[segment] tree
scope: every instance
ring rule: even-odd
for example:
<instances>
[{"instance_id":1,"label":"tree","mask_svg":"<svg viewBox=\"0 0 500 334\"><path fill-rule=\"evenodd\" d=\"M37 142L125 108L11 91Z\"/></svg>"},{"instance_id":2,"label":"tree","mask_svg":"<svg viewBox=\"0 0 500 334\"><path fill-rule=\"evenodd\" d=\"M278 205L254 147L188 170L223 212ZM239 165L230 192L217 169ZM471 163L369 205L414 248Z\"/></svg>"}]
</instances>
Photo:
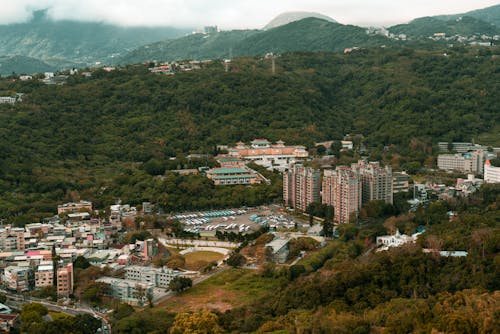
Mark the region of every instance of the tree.
<instances>
[{"instance_id":1,"label":"tree","mask_svg":"<svg viewBox=\"0 0 500 334\"><path fill-rule=\"evenodd\" d=\"M226 263L234 268L243 266L246 262L246 260L245 256L244 256L238 252L234 252L227 260Z\"/></svg>"},{"instance_id":2,"label":"tree","mask_svg":"<svg viewBox=\"0 0 500 334\"><path fill-rule=\"evenodd\" d=\"M74 268L76 269L80 268L81 269L86 269L91 266L90 262L83 256L79 256L75 259L74 264Z\"/></svg>"},{"instance_id":3,"label":"tree","mask_svg":"<svg viewBox=\"0 0 500 334\"><path fill-rule=\"evenodd\" d=\"M114 310L112 314L112 315L115 320L119 320L126 317L130 316L131 314L135 312L134 308L130 305L125 303L120 303Z\"/></svg>"},{"instance_id":4,"label":"tree","mask_svg":"<svg viewBox=\"0 0 500 334\"><path fill-rule=\"evenodd\" d=\"M6 300L7 302L7 297L4 293L0 293L0 303L5 304Z\"/></svg>"},{"instance_id":5,"label":"tree","mask_svg":"<svg viewBox=\"0 0 500 334\"><path fill-rule=\"evenodd\" d=\"M193 313L179 313L176 317L173 325L170 331L171 334L216 334L223 333L218 323L218 319L217 315L207 310L203 310Z\"/></svg>"},{"instance_id":6,"label":"tree","mask_svg":"<svg viewBox=\"0 0 500 334\"><path fill-rule=\"evenodd\" d=\"M176 276L171 280L169 284L169 288L173 291L177 292L181 292L188 288L192 286L192 281L190 278L181 276Z\"/></svg>"}]
</instances>

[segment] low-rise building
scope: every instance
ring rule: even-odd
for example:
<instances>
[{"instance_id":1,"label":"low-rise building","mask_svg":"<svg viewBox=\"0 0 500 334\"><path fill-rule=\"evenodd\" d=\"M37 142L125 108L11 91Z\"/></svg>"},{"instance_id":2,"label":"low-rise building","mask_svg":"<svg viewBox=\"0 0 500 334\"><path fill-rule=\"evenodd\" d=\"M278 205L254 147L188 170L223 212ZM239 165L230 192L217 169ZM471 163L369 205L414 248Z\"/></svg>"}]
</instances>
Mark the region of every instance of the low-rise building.
<instances>
[{"instance_id":1,"label":"low-rise building","mask_svg":"<svg viewBox=\"0 0 500 334\"><path fill-rule=\"evenodd\" d=\"M261 179L257 173L251 169L244 167L234 167L232 168L215 168L211 169L206 172L207 177L213 181L215 185L248 185L261 183Z\"/></svg>"},{"instance_id":2,"label":"low-rise building","mask_svg":"<svg viewBox=\"0 0 500 334\"><path fill-rule=\"evenodd\" d=\"M32 268L28 266L9 266L4 269L3 280L4 284L6 288L12 291L21 292L31 291L34 286L34 273Z\"/></svg>"},{"instance_id":3,"label":"low-rise building","mask_svg":"<svg viewBox=\"0 0 500 334\"><path fill-rule=\"evenodd\" d=\"M485 151L479 150L476 151L468 152L461 154L442 154L438 155L437 161L437 165L439 169L449 171L454 171L458 172L465 173L483 174L484 152Z\"/></svg>"},{"instance_id":4,"label":"low-rise building","mask_svg":"<svg viewBox=\"0 0 500 334\"><path fill-rule=\"evenodd\" d=\"M58 214L68 213L72 213L77 212L83 210L92 211L92 202L88 201L79 201L81 202L73 203L74 202L67 203L60 205L58 205Z\"/></svg>"},{"instance_id":5,"label":"low-rise building","mask_svg":"<svg viewBox=\"0 0 500 334\"><path fill-rule=\"evenodd\" d=\"M290 239L288 238L276 238L264 246L267 248L269 247L271 260L278 263L285 263L287 260L289 253L289 245Z\"/></svg>"},{"instance_id":6,"label":"low-rise building","mask_svg":"<svg viewBox=\"0 0 500 334\"><path fill-rule=\"evenodd\" d=\"M149 283L146 284L133 280L122 279L109 277L102 277L96 280L96 282L100 282L108 285L109 287L108 291L109 295L115 298L119 299L123 302L135 305L142 305L147 299L147 295L153 294L153 284Z\"/></svg>"},{"instance_id":7,"label":"low-rise building","mask_svg":"<svg viewBox=\"0 0 500 334\"><path fill-rule=\"evenodd\" d=\"M413 234L410 236L401 233L397 229L395 234L391 235L380 236L376 238L376 245L380 247L379 250L386 250L392 247L398 247L405 244L410 243L415 243L419 235L423 233L423 230Z\"/></svg>"},{"instance_id":8,"label":"low-rise building","mask_svg":"<svg viewBox=\"0 0 500 334\"><path fill-rule=\"evenodd\" d=\"M393 172L392 176L393 178L393 193L408 192L409 192L409 176L406 172L402 171L404 172Z\"/></svg>"},{"instance_id":9,"label":"low-rise building","mask_svg":"<svg viewBox=\"0 0 500 334\"><path fill-rule=\"evenodd\" d=\"M54 274L53 269L53 265L39 265L36 272L35 273L35 288L42 288L53 285L53 278Z\"/></svg>"},{"instance_id":10,"label":"low-rise building","mask_svg":"<svg viewBox=\"0 0 500 334\"><path fill-rule=\"evenodd\" d=\"M176 277L180 276L181 274L179 271L166 268L158 268L138 266L127 266L125 269L125 279L139 282L145 284L151 284L155 287L168 288L171 280Z\"/></svg>"},{"instance_id":11,"label":"low-rise building","mask_svg":"<svg viewBox=\"0 0 500 334\"><path fill-rule=\"evenodd\" d=\"M498 167L492 166L490 160L486 160L484 167L484 182L487 183L500 183L500 167Z\"/></svg>"}]
</instances>

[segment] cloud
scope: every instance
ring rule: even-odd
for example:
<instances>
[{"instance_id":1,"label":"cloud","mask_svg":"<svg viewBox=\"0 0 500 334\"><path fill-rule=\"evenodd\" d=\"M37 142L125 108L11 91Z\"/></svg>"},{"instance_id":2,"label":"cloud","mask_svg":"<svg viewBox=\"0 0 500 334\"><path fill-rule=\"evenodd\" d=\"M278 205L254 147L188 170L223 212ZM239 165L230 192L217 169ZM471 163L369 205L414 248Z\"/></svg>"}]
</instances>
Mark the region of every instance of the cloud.
<instances>
[{"instance_id":1,"label":"cloud","mask_svg":"<svg viewBox=\"0 0 500 334\"><path fill-rule=\"evenodd\" d=\"M0 23L26 22L31 18L33 10L48 9L48 16L55 20L65 19L87 21L96 21L124 25L164 25L182 27L200 27L206 25L218 25L224 29L241 28L259 28L263 26L275 16L286 11L315 11L332 17L341 23L362 24L391 24L404 22L416 17L461 12L497 4L499 0L419 0L263 0L123 0L0 0Z\"/></svg>"}]
</instances>

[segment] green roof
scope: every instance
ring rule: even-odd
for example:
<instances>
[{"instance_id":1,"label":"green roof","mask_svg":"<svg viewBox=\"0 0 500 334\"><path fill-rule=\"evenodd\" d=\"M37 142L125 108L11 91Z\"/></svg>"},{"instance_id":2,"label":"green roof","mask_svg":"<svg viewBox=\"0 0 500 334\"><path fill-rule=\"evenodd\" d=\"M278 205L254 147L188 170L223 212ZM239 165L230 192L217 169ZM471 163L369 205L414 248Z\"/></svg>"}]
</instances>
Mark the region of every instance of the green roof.
<instances>
[{"instance_id":1,"label":"green roof","mask_svg":"<svg viewBox=\"0 0 500 334\"><path fill-rule=\"evenodd\" d=\"M247 174L250 172L246 170L241 168L220 168L218 169L214 169L208 172L208 173L213 174Z\"/></svg>"},{"instance_id":2,"label":"green roof","mask_svg":"<svg viewBox=\"0 0 500 334\"><path fill-rule=\"evenodd\" d=\"M231 157L227 157L229 158L219 158L216 160L224 162L235 161L240 161L240 159Z\"/></svg>"},{"instance_id":3,"label":"green roof","mask_svg":"<svg viewBox=\"0 0 500 334\"><path fill-rule=\"evenodd\" d=\"M232 179L249 178L256 178L256 176L254 175L217 175L219 176L215 176L211 179L217 180L228 179Z\"/></svg>"}]
</instances>

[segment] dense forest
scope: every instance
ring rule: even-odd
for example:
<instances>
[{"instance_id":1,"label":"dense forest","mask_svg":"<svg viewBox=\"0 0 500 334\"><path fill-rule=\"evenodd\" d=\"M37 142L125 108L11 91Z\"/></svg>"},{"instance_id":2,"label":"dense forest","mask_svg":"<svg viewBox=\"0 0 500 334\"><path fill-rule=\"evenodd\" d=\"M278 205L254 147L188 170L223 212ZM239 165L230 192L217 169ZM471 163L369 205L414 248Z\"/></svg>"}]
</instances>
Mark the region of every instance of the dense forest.
<instances>
[{"instance_id":1,"label":"dense forest","mask_svg":"<svg viewBox=\"0 0 500 334\"><path fill-rule=\"evenodd\" d=\"M215 61L201 70L169 76L151 74L145 65L130 66L110 72L95 70L90 78L74 74L64 86L49 86L35 80L23 82L11 77L0 80L0 97L14 92L25 93L24 100L16 105L0 105L0 217L19 224L36 221L55 212L57 203L80 198L93 201L101 209L119 199L134 205L146 200L161 204L165 212L225 206L254 205L281 200L280 175L268 174L274 181L270 186L217 188L200 175L180 176L170 170L214 164L212 159L188 159L189 153L216 154L216 144L232 144L260 137L313 147L315 141L340 139L347 133L363 134L367 153L379 159L382 151L395 169L424 165L429 156L436 154L435 144L439 141L466 141L486 135L489 139L488 145L498 145L500 74L499 48L466 48L459 47L435 51L397 50L382 48L356 50L348 54L320 53L285 54L276 59L276 74L272 75L270 60L257 58L234 59L227 73L221 63Z\"/></svg>"}]
</instances>

